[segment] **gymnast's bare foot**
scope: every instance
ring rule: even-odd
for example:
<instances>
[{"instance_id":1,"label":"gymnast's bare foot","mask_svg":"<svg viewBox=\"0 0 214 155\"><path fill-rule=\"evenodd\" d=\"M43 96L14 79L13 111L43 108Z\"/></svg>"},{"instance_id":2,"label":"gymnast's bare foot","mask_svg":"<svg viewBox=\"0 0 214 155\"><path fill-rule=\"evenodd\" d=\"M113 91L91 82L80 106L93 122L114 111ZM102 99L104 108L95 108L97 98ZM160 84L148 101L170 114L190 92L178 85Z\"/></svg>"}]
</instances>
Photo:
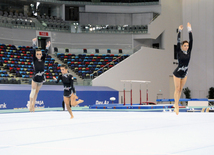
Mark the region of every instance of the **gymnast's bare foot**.
<instances>
[{"instance_id":1,"label":"gymnast's bare foot","mask_svg":"<svg viewBox=\"0 0 214 155\"><path fill-rule=\"evenodd\" d=\"M31 113L31 105L29 103L28 108Z\"/></svg>"},{"instance_id":2,"label":"gymnast's bare foot","mask_svg":"<svg viewBox=\"0 0 214 155\"><path fill-rule=\"evenodd\" d=\"M85 101L80 99L77 101L76 100L74 105L73 103L72 106L75 106Z\"/></svg>"},{"instance_id":3,"label":"gymnast's bare foot","mask_svg":"<svg viewBox=\"0 0 214 155\"><path fill-rule=\"evenodd\" d=\"M79 104L85 101L80 99L77 101L77 104Z\"/></svg>"},{"instance_id":4,"label":"gymnast's bare foot","mask_svg":"<svg viewBox=\"0 0 214 155\"><path fill-rule=\"evenodd\" d=\"M34 105L32 103L30 106L30 112L34 112Z\"/></svg>"},{"instance_id":5,"label":"gymnast's bare foot","mask_svg":"<svg viewBox=\"0 0 214 155\"><path fill-rule=\"evenodd\" d=\"M70 119L73 119L74 118L73 114Z\"/></svg>"},{"instance_id":6,"label":"gymnast's bare foot","mask_svg":"<svg viewBox=\"0 0 214 155\"><path fill-rule=\"evenodd\" d=\"M176 115L180 114L179 113L179 109L180 108L176 109L175 113L176 111Z\"/></svg>"},{"instance_id":7,"label":"gymnast's bare foot","mask_svg":"<svg viewBox=\"0 0 214 155\"><path fill-rule=\"evenodd\" d=\"M32 112L35 112L35 105L33 103L32 108Z\"/></svg>"},{"instance_id":8,"label":"gymnast's bare foot","mask_svg":"<svg viewBox=\"0 0 214 155\"><path fill-rule=\"evenodd\" d=\"M177 116L179 113L179 106L174 106L174 111L176 114Z\"/></svg>"}]
</instances>

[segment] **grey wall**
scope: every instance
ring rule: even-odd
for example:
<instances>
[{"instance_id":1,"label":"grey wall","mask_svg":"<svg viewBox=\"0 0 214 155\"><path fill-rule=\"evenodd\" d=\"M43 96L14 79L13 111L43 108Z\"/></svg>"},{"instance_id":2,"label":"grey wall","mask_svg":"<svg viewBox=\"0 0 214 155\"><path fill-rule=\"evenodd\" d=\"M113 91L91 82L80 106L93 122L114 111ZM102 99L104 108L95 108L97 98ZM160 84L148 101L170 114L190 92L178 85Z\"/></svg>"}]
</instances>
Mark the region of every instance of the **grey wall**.
<instances>
[{"instance_id":1,"label":"grey wall","mask_svg":"<svg viewBox=\"0 0 214 155\"><path fill-rule=\"evenodd\" d=\"M95 5L86 5L85 7L81 7L79 11L80 11L80 24L105 25L145 25L149 24L153 17L153 12L160 13L161 11L161 5L156 5L136 6L113 6L109 5L104 6L100 5L99 6Z\"/></svg>"},{"instance_id":2,"label":"grey wall","mask_svg":"<svg viewBox=\"0 0 214 155\"><path fill-rule=\"evenodd\" d=\"M148 25L150 23L153 18L153 13L135 13L137 14L132 14L132 25Z\"/></svg>"},{"instance_id":3,"label":"grey wall","mask_svg":"<svg viewBox=\"0 0 214 155\"><path fill-rule=\"evenodd\" d=\"M12 29L0 27L1 34L0 35L0 43L9 44L18 45L22 45L31 46L32 44L32 38L35 38L36 36L35 30L28 30Z\"/></svg>"},{"instance_id":4,"label":"grey wall","mask_svg":"<svg viewBox=\"0 0 214 155\"><path fill-rule=\"evenodd\" d=\"M192 24L193 40L193 46L190 64L189 65L188 78L186 86L190 87L192 98L205 98L208 94L209 88L214 86L214 44L213 46L214 40L214 11L213 13L214 7L214 0L202 0L204 1L198 0L183 0L183 25L184 23L183 40L189 39L186 30L186 23L189 22Z\"/></svg>"},{"instance_id":5,"label":"grey wall","mask_svg":"<svg viewBox=\"0 0 214 155\"><path fill-rule=\"evenodd\" d=\"M153 18L153 13L91 13L81 12L79 18L80 16L80 24L84 24L99 25L148 25L151 21Z\"/></svg>"},{"instance_id":6,"label":"grey wall","mask_svg":"<svg viewBox=\"0 0 214 155\"><path fill-rule=\"evenodd\" d=\"M52 41L54 45L55 46L60 47L75 48L73 49L83 48L87 48L94 49L92 48L109 49L107 48L118 49L120 48L125 49L132 49L132 35L130 34L68 34L64 33L52 32Z\"/></svg>"},{"instance_id":7,"label":"grey wall","mask_svg":"<svg viewBox=\"0 0 214 155\"><path fill-rule=\"evenodd\" d=\"M102 49L121 49L119 48L126 49L130 51L131 51L132 47L132 35L130 34L79 34L67 33L53 32L49 32L49 36L51 39L52 43L52 47L66 48L75 49L80 49L84 48L95 49L95 48ZM0 35L0 43L19 45L24 45L28 46L28 45L32 46L31 40L37 36L39 31L23 29L12 29L0 27L1 34Z\"/></svg>"},{"instance_id":8,"label":"grey wall","mask_svg":"<svg viewBox=\"0 0 214 155\"><path fill-rule=\"evenodd\" d=\"M108 5L110 6L106 5L105 6L99 5L100 6L94 5L86 5L85 8L85 12L89 12L108 13L137 13L148 12L152 12L161 13L161 5L151 5L139 6L141 5L137 6L116 6Z\"/></svg>"},{"instance_id":9,"label":"grey wall","mask_svg":"<svg viewBox=\"0 0 214 155\"><path fill-rule=\"evenodd\" d=\"M164 32L158 36L157 39L134 39L133 42L134 43L133 48L135 52L141 48L141 46L153 48L153 44L159 43L157 44L159 44L159 48L162 49L163 49L163 44L162 39L163 41L163 36Z\"/></svg>"}]
</instances>

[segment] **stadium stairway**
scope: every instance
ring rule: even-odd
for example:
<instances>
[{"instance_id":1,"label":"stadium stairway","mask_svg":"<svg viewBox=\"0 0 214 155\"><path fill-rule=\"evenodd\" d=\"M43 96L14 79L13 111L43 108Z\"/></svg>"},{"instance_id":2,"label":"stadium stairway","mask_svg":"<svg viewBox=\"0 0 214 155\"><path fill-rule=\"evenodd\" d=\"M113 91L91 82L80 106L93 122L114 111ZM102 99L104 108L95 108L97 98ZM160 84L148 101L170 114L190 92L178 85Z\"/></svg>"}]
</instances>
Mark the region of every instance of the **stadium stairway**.
<instances>
[{"instance_id":1,"label":"stadium stairway","mask_svg":"<svg viewBox=\"0 0 214 155\"><path fill-rule=\"evenodd\" d=\"M156 19L152 21L148 26L148 34L145 35L145 34L134 35L133 38L134 39L149 39L147 38L153 39L157 39L158 36L163 33L165 29L164 26L160 26L160 25L164 25L164 21L165 21L163 17L163 15L158 15L158 16L154 18Z\"/></svg>"},{"instance_id":2,"label":"stadium stairway","mask_svg":"<svg viewBox=\"0 0 214 155\"><path fill-rule=\"evenodd\" d=\"M74 72L69 68L68 69L69 73L70 73L75 77L76 77L78 83L83 83L83 79L81 78ZM55 59L57 61L61 63L59 64L63 64L68 65L62 61L54 54L48 54L52 56L51 57Z\"/></svg>"}]
</instances>

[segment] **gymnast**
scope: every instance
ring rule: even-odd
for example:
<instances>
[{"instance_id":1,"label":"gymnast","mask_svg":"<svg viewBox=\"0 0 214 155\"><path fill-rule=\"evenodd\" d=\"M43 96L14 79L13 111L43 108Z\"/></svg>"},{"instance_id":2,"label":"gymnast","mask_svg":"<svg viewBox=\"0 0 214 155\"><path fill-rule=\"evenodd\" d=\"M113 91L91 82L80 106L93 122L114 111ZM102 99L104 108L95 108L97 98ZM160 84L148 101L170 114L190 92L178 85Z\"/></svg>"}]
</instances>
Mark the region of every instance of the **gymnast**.
<instances>
[{"instance_id":1,"label":"gymnast","mask_svg":"<svg viewBox=\"0 0 214 155\"><path fill-rule=\"evenodd\" d=\"M30 103L29 108L30 112L34 112L35 110L35 102L37 98L38 94L39 91L45 81L44 69L45 65L45 58L51 43L49 40L46 45L46 49L44 53L44 55L41 50L37 50L36 47L36 43L37 39L35 37L33 40L32 38L33 46L33 66L35 71L31 86L32 86L31 91L29 98L30 98Z\"/></svg>"},{"instance_id":2,"label":"gymnast","mask_svg":"<svg viewBox=\"0 0 214 155\"><path fill-rule=\"evenodd\" d=\"M76 96L76 92L74 87L73 84L73 79L74 79L72 75L69 72L68 74L68 69L66 65L61 65L60 67L62 75L59 75L58 79L55 78L57 77L53 77L54 81L55 79L57 84L61 79L64 86L64 101L66 105L67 109L71 116L71 119L74 118L69 102L69 101L71 102L71 106L75 106L85 101L80 99L77 101L75 100L79 98Z\"/></svg>"},{"instance_id":3,"label":"gymnast","mask_svg":"<svg viewBox=\"0 0 214 155\"><path fill-rule=\"evenodd\" d=\"M182 41L184 42L180 43L180 34L183 29L183 26L181 25L179 26L179 30L177 40L177 48L176 50L178 58L178 67L174 70L173 75L174 83L175 87L174 98L175 102L174 103L174 110L178 116L179 112L179 105L178 105L181 94L183 87L185 84L187 79L188 67L191 55L192 46L193 44L193 40L191 24L188 21L187 25L187 29L189 34L189 42L187 41Z\"/></svg>"}]
</instances>

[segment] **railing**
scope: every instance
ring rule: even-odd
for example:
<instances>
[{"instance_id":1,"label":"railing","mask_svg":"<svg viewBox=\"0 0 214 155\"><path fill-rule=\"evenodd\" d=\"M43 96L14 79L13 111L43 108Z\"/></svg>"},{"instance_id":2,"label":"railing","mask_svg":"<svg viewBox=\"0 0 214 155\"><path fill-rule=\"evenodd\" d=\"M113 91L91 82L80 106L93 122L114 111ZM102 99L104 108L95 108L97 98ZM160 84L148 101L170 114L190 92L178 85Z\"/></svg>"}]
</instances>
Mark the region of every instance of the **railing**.
<instances>
[{"instance_id":1,"label":"railing","mask_svg":"<svg viewBox=\"0 0 214 155\"><path fill-rule=\"evenodd\" d=\"M142 46L145 46L141 44L138 45L133 48L133 53L134 53L141 49Z\"/></svg>"},{"instance_id":2,"label":"railing","mask_svg":"<svg viewBox=\"0 0 214 155\"><path fill-rule=\"evenodd\" d=\"M90 74L90 78L91 80L95 77L94 74L97 74L98 77L98 72L102 70L102 74L104 72L103 69L108 66L108 69L110 64L111 66L112 62L114 62L120 59L121 57L125 57L123 56L122 56L120 57L119 57L116 59L115 59L109 63L102 67L96 71L93 72L95 73ZM124 60L124 59L123 58L123 60Z\"/></svg>"},{"instance_id":3,"label":"railing","mask_svg":"<svg viewBox=\"0 0 214 155\"><path fill-rule=\"evenodd\" d=\"M74 33L131 33L138 34L147 33L148 31L148 26L146 25L89 25L91 24L83 25L78 25L78 23L73 23L75 24L71 25L71 32Z\"/></svg>"},{"instance_id":4,"label":"railing","mask_svg":"<svg viewBox=\"0 0 214 155\"><path fill-rule=\"evenodd\" d=\"M14 29L27 29L38 30L49 31L47 30L51 31L64 32L68 33L68 32L70 33L71 32L70 27L68 30L55 28L48 28L44 26L37 26L42 23L38 23L40 22L38 21L33 22L32 19L29 25L23 24L12 24L13 19L11 19L8 17L6 17L0 16L1 21L2 19L5 20L5 23L0 22L0 26L3 27ZM35 20L37 19L33 18L31 18ZM31 24L32 22L32 26Z\"/></svg>"},{"instance_id":5,"label":"railing","mask_svg":"<svg viewBox=\"0 0 214 155\"><path fill-rule=\"evenodd\" d=\"M103 2L86 2L70 1L66 1L50 0L40 0L40 2L44 2L61 4L70 5L109 5L113 6L111 5L126 6L136 6L143 5L141 6L146 5L157 5L159 4L159 0L158 2L146 2L130 3L119 3ZM36 2L37 2L37 0L33 0Z\"/></svg>"},{"instance_id":6,"label":"railing","mask_svg":"<svg viewBox=\"0 0 214 155\"><path fill-rule=\"evenodd\" d=\"M11 23L11 19L10 19L6 17L1 17L2 19L6 19L7 21L7 23L1 23L0 21L0 26L3 27L14 29L29 29L47 31L53 31L71 33L111 33L120 33L124 34L128 33L135 34L144 34L148 32L148 26L146 25L123 25L125 26L119 25L113 25L115 26L107 25L89 25L91 24L85 25L75 25L73 24L69 26L69 29L61 29L56 27L54 28L50 28L44 25L45 21L43 24L38 21L32 22L30 23L35 23L34 26L30 25L14 24ZM37 26L40 24L42 26Z\"/></svg>"},{"instance_id":7,"label":"railing","mask_svg":"<svg viewBox=\"0 0 214 155\"><path fill-rule=\"evenodd\" d=\"M154 13L153 18L150 22L149 24L153 22L160 14L156 13Z\"/></svg>"},{"instance_id":8,"label":"railing","mask_svg":"<svg viewBox=\"0 0 214 155\"><path fill-rule=\"evenodd\" d=\"M66 24L66 30L61 24L57 23L52 23L53 25L55 27L51 27L47 26L48 22L41 19L41 22L35 18L28 19L26 22L24 19L15 19L7 17L0 16L1 21L0 22L0 26L3 27L14 29L20 28L18 29L31 29L35 30L52 31L71 33L123 33L140 34L144 34L148 32L148 25L92 25L88 24L84 25L79 25L79 23L77 22L66 22L68 23L63 25L65 26ZM15 23L19 20L19 24ZM1 22L4 21L4 23ZM51 23L49 24L50 26L51 24Z\"/></svg>"}]
</instances>

